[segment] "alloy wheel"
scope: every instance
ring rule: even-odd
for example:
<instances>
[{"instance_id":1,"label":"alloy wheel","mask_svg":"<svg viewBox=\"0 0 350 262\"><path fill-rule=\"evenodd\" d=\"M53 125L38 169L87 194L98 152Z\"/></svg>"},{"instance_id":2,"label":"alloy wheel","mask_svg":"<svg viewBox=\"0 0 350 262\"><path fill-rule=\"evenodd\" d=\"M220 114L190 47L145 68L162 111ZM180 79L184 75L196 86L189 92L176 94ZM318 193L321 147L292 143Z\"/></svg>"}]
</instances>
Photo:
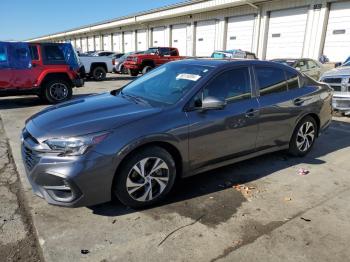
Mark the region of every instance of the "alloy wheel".
<instances>
[{"instance_id":1,"label":"alloy wheel","mask_svg":"<svg viewBox=\"0 0 350 262\"><path fill-rule=\"evenodd\" d=\"M51 85L49 89L50 95L53 98L57 101L61 101L66 99L69 93L68 88L65 84L61 83L55 83Z\"/></svg>"},{"instance_id":2,"label":"alloy wheel","mask_svg":"<svg viewBox=\"0 0 350 262\"><path fill-rule=\"evenodd\" d=\"M165 161L157 157L151 157L143 159L134 165L130 171L127 177L126 184L127 191L130 196L135 200L142 202L150 201L160 196L166 187L169 181L169 168Z\"/></svg>"},{"instance_id":3,"label":"alloy wheel","mask_svg":"<svg viewBox=\"0 0 350 262\"><path fill-rule=\"evenodd\" d=\"M297 134L296 143L299 150L303 152L307 151L312 145L314 141L315 137L315 127L313 123L308 121L307 121L300 127Z\"/></svg>"}]
</instances>

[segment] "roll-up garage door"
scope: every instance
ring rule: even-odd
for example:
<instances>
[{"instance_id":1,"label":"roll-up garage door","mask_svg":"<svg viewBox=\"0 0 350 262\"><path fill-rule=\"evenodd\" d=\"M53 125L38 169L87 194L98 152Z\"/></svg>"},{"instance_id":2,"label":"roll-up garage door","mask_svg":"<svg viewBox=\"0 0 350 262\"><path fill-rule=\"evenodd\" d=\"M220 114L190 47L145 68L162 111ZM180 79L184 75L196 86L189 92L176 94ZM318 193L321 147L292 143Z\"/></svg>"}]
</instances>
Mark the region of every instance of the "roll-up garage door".
<instances>
[{"instance_id":1,"label":"roll-up garage door","mask_svg":"<svg viewBox=\"0 0 350 262\"><path fill-rule=\"evenodd\" d=\"M179 51L180 55L184 56L187 55L187 24L180 24L176 25L173 25L172 28L172 47L176 47Z\"/></svg>"},{"instance_id":2,"label":"roll-up garage door","mask_svg":"<svg viewBox=\"0 0 350 262\"><path fill-rule=\"evenodd\" d=\"M100 36L95 36L95 50L98 51L102 50L101 46L100 42L101 44L101 40Z\"/></svg>"},{"instance_id":3,"label":"roll-up garage door","mask_svg":"<svg viewBox=\"0 0 350 262\"><path fill-rule=\"evenodd\" d=\"M111 35L109 34L105 35L103 37L103 50L106 51L110 51L112 50L111 45Z\"/></svg>"},{"instance_id":4,"label":"roll-up garage door","mask_svg":"<svg viewBox=\"0 0 350 262\"><path fill-rule=\"evenodd\" d=\"M143 51L147 49L147 31L145 30L138 30L137 33L137 51Z\"/></svg>"},{"instance_id":5,"label":"roll-up garage door","mask_svg":"<svg viewBox=\"0 0 350 262\"><path fill-rule=\"evenodd\" d=\"M226 48L227 50L234 49L241 49L245 51L252 51L253 46L254 26L254 15L248 15L246 16L232 17L228 19L227 32L227 37Z\"/></svg>"},{"instance_id":6,"label":"roll-up garage door","mask_svg":"<svg viewBox=\"0 0 350 262\"><path fill-rule=\"evenodd\" d=\"M87 52L88 51L87 38L83 38L81 39L82 43L82 50L83 52Z\"/></svg>"},{"instance_id":7,"label":"roll-up garage door","mask_svg":"<svg viewBox=\"0 0 350 262\"><path fill-rule=\"evenodd\" d=\"M122 34L120 33L114 33L113 36L113 40L112 38L113 44L113 51L116 52L123 52L122 43Z\"/></svg>"},{"instance_id":8,"label":"roll-up garage door","mask_svg":"<svg viewBox=\"0 0 350 262\"><path fill-rule=\"evenodd\" d=\"M76 41L76 49L80 51L83 51L81 50L82 48L81 43L81 39L79 38L77 39L76 39L75 43Z\"/></svg>"},{"instance_id":9,"label":"roll-up garage door","mask_svg":"<svg viewBox=\"0 0 350 262\"><path fill-rule=\"evenodd\" d=\"M270 15L268 34L266 59L286 57L291 58L298 58L302 57L303 48L304 44L307 21L307 8L299 8L295 9L290 9L278 11L272 11Z\"/></svg>"},{"instance_id":10,"label":"roll-up garage door","mask_svg":"<svg viewBox=\"0 0 350 262\"><path fill-rule=\"evenodd\" d=\"M88 51L94 51L95 50L94 45L94 37L88 37Z\"/></svg>"},{"instance_id":11,"label":"roll-up garage door","mask_svg":"<svg viewBox=\"0 0 350 262\"><path fill-rule=\"evenodd\" d=\"M203 21L197 22L196 31L196 56L210 56L214 50L215 48L215 39L216 35L215 20L209 20L207 21Z\"/></svg>"},{"instance_id":12,"label":"roll-up garage door","mask_svg":"<svg viewBox=\"0 0 350 262\"><path fill-rule=\"evenodd\" d=\"M350 2L343 2L339 3L332 3L330 11L325 42L324 49L324 53L331 61L336 62L344 62L347 57L350 56Z\"/></svg>"},{"instance_id":13,"label":"roll-up garage door","mask_svg":"<svg viewBox=\"0 0 350 262\"><path fill-rule=\"evenodd\" d=\"M124 51L125 53L134 51L133 36L133 32L124 32Z\"/></svg>"},{"instance_id":14,"label":"roll-up garage door","mask_svg":"<svg viewBox=\"0 0 350 262\"><path fill-rule=\"evenodd\" d=\"M153 47L164 47L165 43L165 28L163 27L159 27L157 28L153 28L152 37L153 39L152 44L153 42Z\"/></svg>"}]
</instances>

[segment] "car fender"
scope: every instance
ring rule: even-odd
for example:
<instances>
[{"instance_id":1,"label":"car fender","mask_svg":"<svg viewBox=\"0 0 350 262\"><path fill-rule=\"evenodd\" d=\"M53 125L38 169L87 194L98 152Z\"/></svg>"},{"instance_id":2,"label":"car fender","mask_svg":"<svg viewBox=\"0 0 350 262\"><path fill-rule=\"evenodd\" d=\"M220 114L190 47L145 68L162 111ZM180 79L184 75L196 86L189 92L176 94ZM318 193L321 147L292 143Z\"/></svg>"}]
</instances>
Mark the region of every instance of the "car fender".
<instances>
[{"instance_id":1,"label":"car fender","mask_svg":"<svg viewBox=\"0 0 350 262\"><path fill-rule=\"evenodd\" d=\"M67 75L68 78L72 80L74 77L72 73L63 68L62 69L54 68L52 69L46 69L40 73L39 78L38 76L36 85L39 86L40 86L47 76L51 74L62 74L60 73Z\"/></svg>"}]
</instances>

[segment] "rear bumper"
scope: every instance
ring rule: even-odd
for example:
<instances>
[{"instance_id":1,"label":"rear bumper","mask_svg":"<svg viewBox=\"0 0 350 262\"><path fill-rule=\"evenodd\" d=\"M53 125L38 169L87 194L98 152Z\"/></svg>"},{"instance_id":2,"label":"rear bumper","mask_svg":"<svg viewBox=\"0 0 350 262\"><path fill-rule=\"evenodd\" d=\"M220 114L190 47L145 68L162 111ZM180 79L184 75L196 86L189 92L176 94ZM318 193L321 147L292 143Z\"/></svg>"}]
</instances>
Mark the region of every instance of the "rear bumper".
<instances>
[{"instance_id":1,"label":"rear bumper","mask_svg":"<svg viewBox=\"0 0 350 262\"><path fill-rule=\"evenodd\" d=\"M84 79L80 78L77 78L72 80L74 86L77 87L83 87L84 85Z\"/></svg>"}]
</instances>

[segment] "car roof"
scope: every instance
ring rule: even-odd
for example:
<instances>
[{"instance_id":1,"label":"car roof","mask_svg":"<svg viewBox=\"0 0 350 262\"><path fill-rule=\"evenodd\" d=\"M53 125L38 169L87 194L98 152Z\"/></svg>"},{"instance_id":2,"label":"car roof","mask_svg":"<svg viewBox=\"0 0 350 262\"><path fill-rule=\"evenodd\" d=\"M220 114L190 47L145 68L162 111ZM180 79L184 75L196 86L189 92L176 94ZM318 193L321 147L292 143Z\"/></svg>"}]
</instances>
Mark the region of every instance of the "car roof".
<instances>
[{"instance_id":1,"label":"car roof","mask_svg":"<svg viewBox=\"0 0 350 262\"><path fill-rule=\"evenodd\" d=\"M199 58L195 58L193 59L189 59L179 60L172 63L174 63L197 66L205 66L218 68L219 67L224 67L232 65L248 65L246 66L253 65L271 66L290 69L290 67L282 64L275 63L275 62L259 60L247 59L223 59Z\"/></svg>"}]
</instances>

